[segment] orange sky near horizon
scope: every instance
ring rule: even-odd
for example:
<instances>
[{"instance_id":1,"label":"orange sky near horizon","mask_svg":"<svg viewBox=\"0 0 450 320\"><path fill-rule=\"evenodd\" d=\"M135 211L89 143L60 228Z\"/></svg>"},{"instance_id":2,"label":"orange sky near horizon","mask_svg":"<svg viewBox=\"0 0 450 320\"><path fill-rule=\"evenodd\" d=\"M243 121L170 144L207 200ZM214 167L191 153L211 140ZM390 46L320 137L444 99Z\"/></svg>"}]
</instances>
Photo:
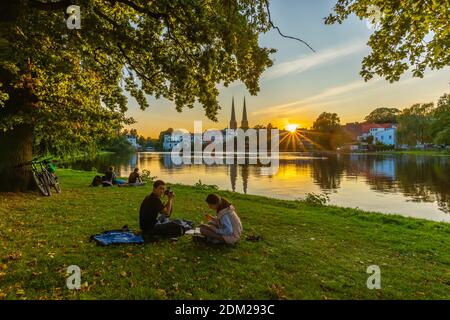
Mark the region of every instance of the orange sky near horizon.
<instances>
[{"instance_id":1,"label":"orange sky near horizon","mask_svg":"<svg viewBox=\"0 0 450 320\"><path fill-rule=\"evenodd\" d=\"M409 107L415 103L437 102L438 98L450 90L449 84L450 78L449 68L438 71L428 72L424 78L410 78L391 84L383 80L379 80L369 83L345 85L338 88L325 89L324 92L302 99L298 99L279 104L270 104L263 101L264 91L255 97L246 95L249 126L270 124L284 130L288 124L297 124L302 128L310 128L319 114L323 112L335 112L339 115L342 124L350 122L364 122L364 117L377 107L395 107L401 109ZM201 106L178 113L170 101L165 100L153 101L149 110L142 111L136 107L131 108L127 115L134 117L137 123L127 127L137 129L139 134L148 137L157 137L161 131L171 127L175 129L181 128L193 132L194 121L203 121L203 130L210 129L222 129L228 127L231 111L231 94L225 91L234 91L226 88L219 98L222 108L218 116L219 121L215 123L205 118ZM239 126L242 116L242 106L235 97L235 104L237 121ZM225 100L222 96L228 96L228 104Z\"/></svg>"}]
</instances>

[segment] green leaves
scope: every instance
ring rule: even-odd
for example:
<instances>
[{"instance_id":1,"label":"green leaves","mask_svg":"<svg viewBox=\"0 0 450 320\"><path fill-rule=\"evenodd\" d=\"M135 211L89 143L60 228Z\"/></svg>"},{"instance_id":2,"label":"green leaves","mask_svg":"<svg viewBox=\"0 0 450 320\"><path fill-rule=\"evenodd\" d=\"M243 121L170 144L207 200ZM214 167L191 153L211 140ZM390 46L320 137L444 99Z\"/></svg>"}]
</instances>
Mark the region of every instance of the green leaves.
<instances>
[{"instance_id":1,"label":"green leaves","mask_svg":"<svg viewBox=\"0 0 450 320\"><path fill-rule=\"evenodd\" d=\"M354 1L338 0L334 8L334 12L324 20L326 24L342 23L350 14L355 14L361 19L370 19L369 7L377 7L381 12L381 16L377 30L371 35L368 44L372 49L372 53L363 59L361 74L365 80L369 80L376 75L383 77L392 82L400 79L401 75L410 69L415 77L423 77L426 68L441 69L446 66L450 65L450 4L448 0L419 1L414 0L394 1L372 0L358 0Z\"/></svg>"},{"instance_id":2,"label":"green leaves","mask_svg":"<svg viewBox=\"0 0 450 320\"><path fill-rule=\"evenodd\" d=\"M264 70L272 64L269 56L273 49L259 47L258 38L260 33L269 30L266 2L262 0L212 0L204 1L164 0L158 1L136 0L78 0L81 11L82 29L69 30L64 22L64 12L59 5L52 4L32 5L28 0L19 0L7 4L8 10L16 13L9 22L0 25L0 47L6 49L1 51L0 80L2 85L0 89L0 129L11 130L18 123L31 124L35 129L36 150L44 152L64 153L72 149L86 149L132 120L125 117L127 106L127 93L134 98L142 109L149 108L146 96L163 97L174 102L176 110L180 112L186 107L193 108L196 102L203 106L207 118L215 120L219 110L217 85L221 83L227 85L237 80L243 81L253 95L259 90L259 78ZM27 90L37 98L30 109L30 98L22 99L19 89L24 87L27 82Z\"/></svg>"},{"instance_id":3,"label":"green leaves","mask_svg":"<svg viewBox=\"0 0 450 320\"><path fill-rule=\"evenodd\" d=\"M324 113L320 114L313 124L312 129L316 131L315 133L310 133L308 138L315 143L318 148L329 150L334 150L345 142L349 139L347 135L342 128L340 124L340 119L336 113L322 112Z\"/></svg>"},{"instance_id":4,"label":"green leaves","mask_svg":"<svg viewBox=\"0 0 450 320\"><path fill-rule=\"evenodd\" d=\"M400 112L400 110L396 108L392 108L380 107L382 108L377 108L374 110L367 116L365 118L366 121L372 123L396 123L397 121L397 117Z\"/></svg>"},{"instance_id":5,"label":"green leaves","mask_svg":"<svg viewBox=\"0 0 450 320\"><path fill-rule=\"evenodd\" d=\"M332 132L340 127L340 120L337 114L333 113L323 112L323 113L319 115L319 116L313 124L313 129L318 131L327 132Z\"/></svg>"},{"instance_id":6,"label":"green leaves","mask_svg":"<svg viewBox=\"0 0 450 320\"><path fill-rule=\"evenodd\" d=\"M438 101L436 109L434 110L433 119L431 126L432 135L433 135L435 144L439 144L450 145L450 94L444 94Z\"/></svg>"},{"instance_id":7,"label":"green leaves","mask_svg":"<svg viewBox=\"0 0 450 320\"><path fill-rule=\"evenodd\" d=\"M402 111L402 112L398 117L398 126L397 135L399 143L411 145L415 145L418 143L432 143L431 130L430 132L432 119L434 108L434 103L420 104L418 103Z\"/></svg>"}]
</instances>

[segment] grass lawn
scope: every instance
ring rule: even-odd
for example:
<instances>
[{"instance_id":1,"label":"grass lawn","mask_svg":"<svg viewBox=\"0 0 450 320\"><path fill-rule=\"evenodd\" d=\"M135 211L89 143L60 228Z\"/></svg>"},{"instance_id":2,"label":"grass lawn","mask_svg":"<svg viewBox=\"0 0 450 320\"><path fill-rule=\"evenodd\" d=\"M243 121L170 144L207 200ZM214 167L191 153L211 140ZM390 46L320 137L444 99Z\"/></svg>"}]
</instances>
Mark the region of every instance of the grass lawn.
<instances>
[{"instance_id":1,"label":"grass lawn","mask_svg":"<svg viewBox=\"0 0 450 320\"><path fill-rule=\"evenodd\" d=\"M162 241L142 246L99 247L89 241L89 236L106 230L119 228L126 224L133 230L138 229L138 211L141 201L150 190L149 186L141 188L88 188L94 173L68 170L58 170L64 193L46 198L35 193L27 194L0 193L0 298L15 299L271 299L450 299L450 224L439 223L328 206L314 207L298 201L285 201L220 191L236 205L245 229L244 237L251 234L264 235L264 241L250 242L243 240L234 247L216 247L193 243L189 236L182 237L178 242ZM202 222L207 191L187 186L173 185L176 196L173 216ZM66 288L66 270L69 265L78 265L82 271L82 289L74 292ZM369 290L366 286L368 275L365 270L371 265L378 265L381 269L381 290Z\"/></svg>"}]
</instances>

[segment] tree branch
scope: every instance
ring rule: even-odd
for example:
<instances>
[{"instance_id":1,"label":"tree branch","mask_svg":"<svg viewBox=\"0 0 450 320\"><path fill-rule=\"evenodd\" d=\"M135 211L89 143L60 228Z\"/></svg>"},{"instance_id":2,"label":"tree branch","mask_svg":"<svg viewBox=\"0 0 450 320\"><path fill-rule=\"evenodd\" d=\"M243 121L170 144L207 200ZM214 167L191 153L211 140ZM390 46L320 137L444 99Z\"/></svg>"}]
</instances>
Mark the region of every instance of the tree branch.
<instances>
[{"instance_id":1,"label":"tree branch","mask_svg":"<svg viewBox=\"0 0 450 320\"><path fill-rule=\"evenodd\" d=\"M134 9L135 11L146 14L152 17L153 18L158 19L167 18L167 14L159 12L153 12L149 10L146 8L140 6L134 2L130 0L108 0L113 7L116 3L120 3L128 6Z\"/></svg>"},{"instance_id":2,"label":"tree branch","mask_svg":"<svg viewBox=\"0 0 450 320\"><path fill-rule=\"evenodd\" d=\"M121 42L117 43L117 47L127 62L127 63L131 68L141 79L141 80L145 80L151 83L154 77L160 73L160 71L157 71L153 73L150 77L147 76L137 68L134 66L132 62L130 57L128 56L123 48Z\"/></svg>"},{"instance_id":3,"label":"tree branch","mask_svg":"<svg viewBox=\"0 0 450 320\"><path fill-rule=\"evenodd\" d=\"M304 44L310 49L314 52L316 52L307 42L299 38L291 36L286 35L282 33L279 27L275 26L275 25L272 20L270 11L269 4L268 0L264 0L267 11L269 22L269 23L273 29L276 29L280 35L281 36L285 38L296 40Z\"/></svg>"},{"instance_id":4,"label":"tree branch","mask_svg":"<svg viewBox=\"0 0 450 320\"><path fill-rule=\"evenodd\" d=\"M74 4L73 0L61 0L56 2L54 1L43 1L45 2L38 0L29 0L29 6L32 8L40 10L51 11L64 9L73 4Z\"/></svg>"}]
</instances>

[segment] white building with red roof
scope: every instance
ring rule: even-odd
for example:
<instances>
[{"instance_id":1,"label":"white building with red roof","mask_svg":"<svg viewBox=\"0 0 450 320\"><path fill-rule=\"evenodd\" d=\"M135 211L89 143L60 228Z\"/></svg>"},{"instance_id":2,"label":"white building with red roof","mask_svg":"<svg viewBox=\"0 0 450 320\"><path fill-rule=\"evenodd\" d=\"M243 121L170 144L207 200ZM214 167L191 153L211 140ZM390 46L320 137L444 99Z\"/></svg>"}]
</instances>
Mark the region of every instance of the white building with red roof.
<instances>
[{"instance_id":1,"label":"white building with red roof","mask_svg":"<svg viewBox=\"0 0 450 320\"><path fill-rule=\"evenodd\" d=\"M392 123L379 124L369 123L365 123L361 125L362 127L362 135L358 137L358 141L366 140L369 136L373 136L373 143L381 143L385 145L391 145L396 146L396 135L397 125Z\"/></svg>"}]
</instances>

